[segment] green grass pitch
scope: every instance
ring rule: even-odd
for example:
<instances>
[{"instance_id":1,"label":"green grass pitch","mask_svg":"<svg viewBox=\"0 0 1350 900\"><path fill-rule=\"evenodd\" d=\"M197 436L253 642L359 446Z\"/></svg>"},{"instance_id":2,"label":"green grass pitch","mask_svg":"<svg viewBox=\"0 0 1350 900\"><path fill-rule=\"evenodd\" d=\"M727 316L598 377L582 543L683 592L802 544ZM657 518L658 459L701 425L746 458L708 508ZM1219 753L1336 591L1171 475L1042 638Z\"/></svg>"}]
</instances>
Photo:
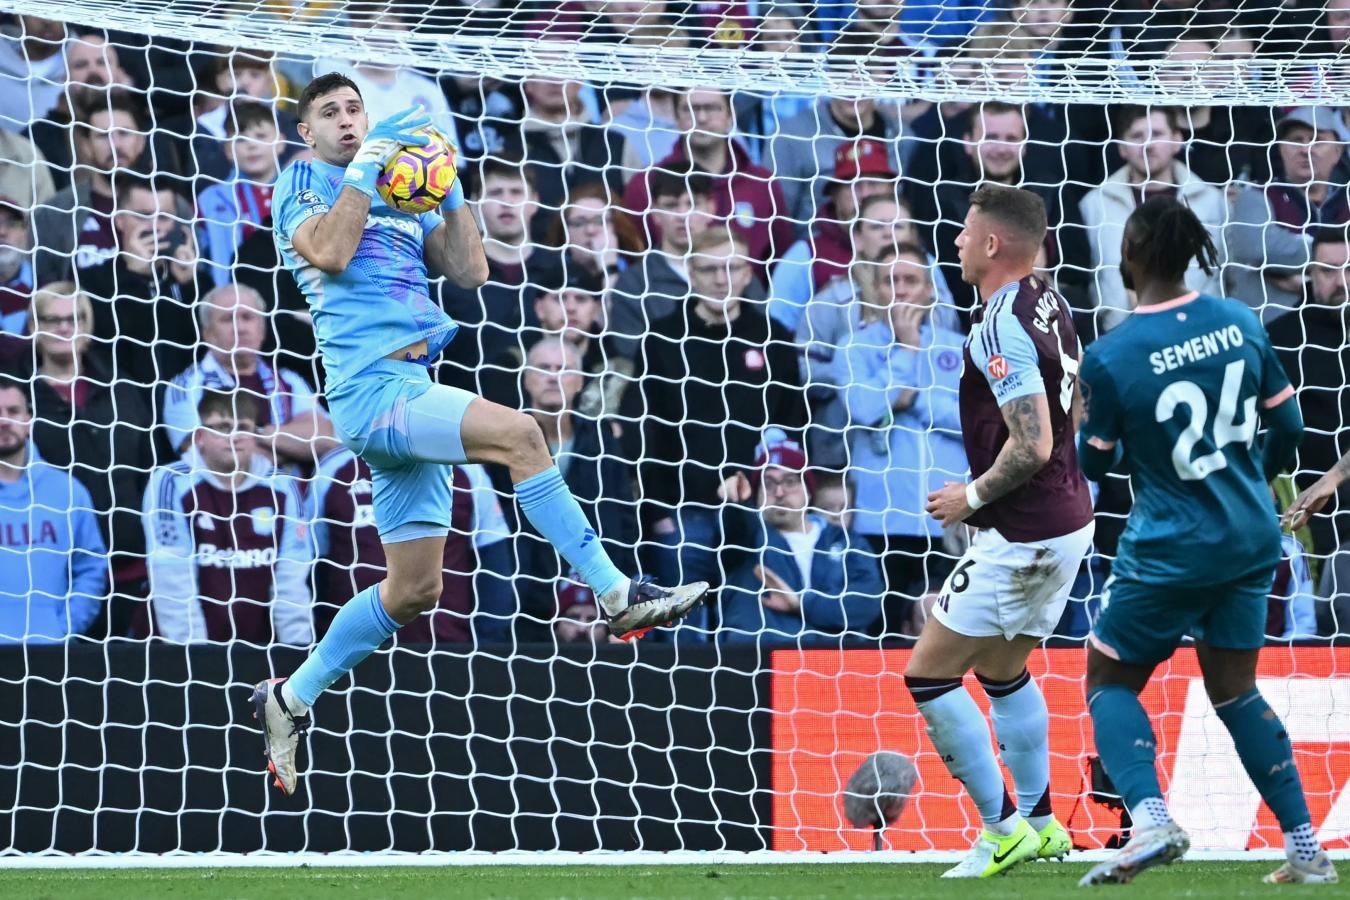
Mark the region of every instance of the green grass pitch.
<instances>
[{"instance_id":1,"label":"green grass pitch","mask_svg":"<svg viewBox=\"0 0 1350 900\"><path fill-rule=\"evenodd\" d=\"M931 864L838 864L621 866L518 866L254 869L97 870L0 870L0 896L7 900L109 898L120 900L154 900L158 898L221 898L225 900L328 898L416 898L698 898L903 898L907 900L963 900L967 898L1087 898L1103 894L1110 898L1212 898L1226 900L1249 897L1340 896L1343 886L1275 887L1260 883L1277 862L1203 862L1182 863L1145 873L1131 885L1081 889L1075 885L1088 864L1040 864L1025 866L1001 878L977 882L940 881L937 876L946 866Z\"/></svg>"}]
</instances>

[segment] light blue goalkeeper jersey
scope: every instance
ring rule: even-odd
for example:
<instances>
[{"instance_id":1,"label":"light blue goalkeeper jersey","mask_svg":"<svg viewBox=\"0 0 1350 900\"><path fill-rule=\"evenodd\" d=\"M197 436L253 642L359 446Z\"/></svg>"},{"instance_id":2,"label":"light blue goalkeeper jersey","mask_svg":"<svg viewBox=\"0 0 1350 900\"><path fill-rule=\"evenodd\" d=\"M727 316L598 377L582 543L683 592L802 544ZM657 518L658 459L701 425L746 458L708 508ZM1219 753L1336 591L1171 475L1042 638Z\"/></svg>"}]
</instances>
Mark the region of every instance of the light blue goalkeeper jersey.
<instances>
[{"instance_id":1,"label":"light blue goalkeeper jersey","mask_svg":"<svg viewBox=\"0 0 1350 900\"><path fill-rule=\"evenodd\" d=\"M333 276L308 263L295 249L291 240L299 226L311 217L329 211L341 191L345 169L317 160L292 162L279 177L273 195L274 238L283 264L294 275L309 305L330 391L383 357L407 345L427 340L429 358L434 359L450 341L458 327L429 296L423 249L424 241L444 220L433 211L417 216L394 210L375 197L358 248L346 270Z\"/></svg>"}]
</instances>

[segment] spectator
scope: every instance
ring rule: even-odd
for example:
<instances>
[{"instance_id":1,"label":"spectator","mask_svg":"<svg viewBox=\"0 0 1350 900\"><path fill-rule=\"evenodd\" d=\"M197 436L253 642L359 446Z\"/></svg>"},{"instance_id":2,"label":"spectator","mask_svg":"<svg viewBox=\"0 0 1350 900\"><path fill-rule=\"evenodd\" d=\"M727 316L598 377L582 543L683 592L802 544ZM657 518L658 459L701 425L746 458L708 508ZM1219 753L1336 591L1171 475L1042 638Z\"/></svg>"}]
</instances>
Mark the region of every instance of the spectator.
<instances>
[{"instance_id":1,"label":"spectator","mask_svg":"<svg viewBox=\"0 0 1350 900\"><path fill-rule=\"evenodd\" d=\"M1350 394L1345 373L1350 372L1350 234L1346 227L1325 227L1314 231L1307 301L1293 311L1272 321L1267 326L1271 341L1297 393L1305 424L1305 434L1298 453L1296 484L1304 490L1333 467L1350 448ZM1310 524L1317 554L1328 554L1350 536L1350 504L1346 504L1332 516L1314 517Z\"/></svg>"},{"instance_id":2,"label":"spectator","mask_svg":"<svg viewBox=\"0 0 1350 900\"><path fill-rule=\"evenodd\" d=\"M631 465L624 461L615 434L596 419L578 413L578 398L585 382L581 358L574 346L553 335L536 342L530 349L523 378L524 408L539 424L565 481L618 566L635 569L634 548L638 541ZM530 619L550 623L558 610L595 600L578 576L518 513L516 527L524 536L516 542L518 575L515 580L520 596L521 607ZM510 484L499 482L499 490L506 494ZM528 624L521 633L528 636Z\"/></svg>"},{"instance_id":3,"label":"spectator","mask_svg":"<svg viewBox=\"0 0 1350 900\"><path fill-rule=\"evenodd\" d=\"M608 190L603 184L592 182L570 190L569 200L553 223L548 236L548 245L563 248L565 266L578 268L604 279L607 287L612 287L627 269L638 262L646 248L637 230L629 217L617 214Z\"/></svg>"},{"instance_id":4,"label":"spectator","mask_svg":"<svg viewBox=\"0 0 1350 900\"><path fill-rule=\"evenodd\" d=\"M531 239L532 223L539 210L533 172L517 160L489 158L483 164L476 194L476 206L484 228L483 244L489 267L487 282L477 290L469 291L444 283L445 308L459 325L459 333L447 349L448 371L444 372L453 383L481 394L476 373L483 363L494 359L510 348L519 346L520 329L538 327L532 308L539 284L555 278L561 263L561 252L543 246Z\"/></svg>"},{"instance_id":5,"label":"spectator","mask_svg":"<svg viewBox=\"0 0 1350 900\"><path fill-rule=\"evenodd\" d=\"M655 321L675 312L689 295L688 258L692 241L715 220L714 188L710 176L685 166L683 171L654 170L650 178L651 204L646 217L656 241L651 250L620 276L611 295L608 325L615 338L616 351L629 359L636 357L642 339Z\"/></svg>"},{"instance_id":6,"label":"spectator","mask_svg":"<svg viewBox=\"0 0 1350 900\"><path fill-rule=\"evenodd\" d=\"M26 362L31 359L27 328L30 303L35 281L32 264L31 239L29 232L26 207L11 198L0 196L0 365Z\"/></svg>"},{"instance_id":7,"label":"spectator","mask_svg":"<svg viewBox=\"0 0 1350 900\"><path fill-rule=\"evenodd\" d=\"M556 280L539 285L533 311L541 326L522 332L519 346L509 348L489 366L483 376L486 398L512 409L523 408L522 379L527 371L526 361L529 350L539 341L551 337L560 338L580 357L583 386L573 408L592 418L611 420L619 411L623 394L631 381L634 369L632 361L618 355L599 325L603 314L604 283L599 277L584 270L570 268L554 273Z\"/></svg>"},{"instance_id":8,"label":"spectator","mask_svg":"<svg viewBox=\"0 0 1350 900\"><path fill-rule=\"evenodd\" d=\"M347 75L358 87L369 120L373 124L411 106L420 106L429 114L437 128L458 148L456 130L452 125L452 114L447 98L436 80L408 66L359 61L321 60L314 65L314 77L334 71ZM355 26L377 30L385 34L412 31L412 24L396 2L366 4L366 10L354 14ZM386 36L375 40L389 40Z\"/></svg>"},{"instance_id":9,"label":"spectator","mask_svg":"<svg viewBox=\"0 0 1350 900\"><path fill-rule=\"evenodd\" d=\"M676 100L676 120L684 136L675 150L652 169L633 178L625 189L624 206L634 216L644 217L651 205L651 179L658 170L679 171L690 164L712 176L716 215L726 219L745 236L751 259L763 266L770 264L785 252L792 241L793 231L781 190L771 172L751 162L743 145L731 136L733 121L730 99L724 92L691 88ZM660 242L660 236L647 220L644 235L652 246Z\"/></svg>"},{"instance_id":10,"label":"spectator","mask_svg":"<svg viewBox=\"0 0 1350 900\"><path fill-rule=\"evenodd\" d=\"M610 89L605 92L612 115L608 127L625 138L625 147L636 157L639 168L644 170L677 152L683 133L677 120L676 107L683 95L678 91L659 87L649 87L636 98L629 100L613 98ZM631 179L633 172L625 172L625 179Z\"/></svg>"},{"instance_id":11,"label":"spectator","mask_svg":"<svg viewBox=\"0 0 1350 900\"><path fill-rule=\"evenodd\" d=\"M835 282L826 294L814 300L797 328L796 339L807 396L813 410L807 434L807 447L819 469L838 470L847 466L846 428L849 418L843 395L848 383L838 381L843 369L836 363L841 349L849 345L870 322L882 318L895 303L922 303L933 307L932 319L945 331L961 333L953 310L947 307L947 316L941 314L942 308L935 303L935 272L925 252L915 244L887 245L869 251L854 264L851 280Z\"/></svg>"},{"instance_id":12,"label":"spectator","mask_svg":"<svg viewBox=\"0 0 1350 900\"><path fill-rule=\"evenodd\" d=\"M1350 0L1326 0L1325 7L1325 20L1323 25L1328 52L1344 55L1350 48Z\"/></svg>"},{"instance_id":13,"label":"spectator","mask_svg":"<svg viewBox=\"0 0 1350 900\"><path fill-rule=\"evenodd\" d=\"M851 528L852 512L854 504L851 487L842 473L816 470L815 475L815 486L811 493L812 509L827 522L847 530Z\"/></svg>"},{"instance_id":14,"label":"spectator","mask_svg":"<svg viewBox=\"0 0 1350 900\"><path fill-rule=\"evenodd\" d=\"M1056 181L1040 182L1042 173L1025 169L1028 146L1028 127L1023 107L997 102L986 102L969 111L961 156L949 159L950 168L932 188L915 191L915 216L920 222L933 223L933 242L948 289L960 309L974 308L978 300L971 286L962 282L955 240L969 211L969 195L983 183L995 183L1034 191L1045 201L1049 226L1045 241L1051 268L1059 269L1060 280L1086 288L1089 251L1075 204L1067 209L1061 201L1064 186Z\"/></svg>"},{"instance_id":15,"label":"spectator","mask_svg":"<svg viewBox=\"0 0 1350 900\"><path fill-rule=\"evenodd\" d=\"M798 443L779 440L759 448L750 476L738 472L721 485L718 496L732 503L722 507L724 542L750 557L731 570L721 596L721 619L717 640L727 643L794 640L799 644L838 643L840 635L861 634L877 619L882 588L881 570L865 539L810 512L814 476ZM740 504L752 500L755 510Z\"/></svg>"},{"instance_id":16,"label":"spectator","mask_svg":"<svg viewBox=\"0 0 1350 900\"><path fill-rule=\"evenodd\" d=\"M834 382L843 389L852 480L857 503L852 526L870 540L877 554L883 556L888 595L884 608L883 633L917 633L922 620L915 617L915 601L940 584L950 567L948 559L932 551L942 539L942 528L925 510L926 497L946 482L963 478L968 469L961 434L958 394L965 340L961 333L945 329L934 321L932 282L917 248L910 247L898 254L888 305L859 305L860 326L834 355Z\"/></svg>"},{"instance_id":17,"label":"spectator","mask_svg":"<svg viewBox=\"0 0 1350 900\"><path fill-rule=\"evenodd\" d=\"M820 211L820 217L811 221L809 236L795 242L771 274L772 312L781 320L789 320L792 328L812 295L836 278L847 277L849 266L855 256L850 232L858 214L859 204L874 196L897 197L897 176L884 144L871 138L848 143L836 143L833 177L828 183L828 201Z\"/></svg>"},{"instance_id":18,"label":"spectator","mask_svg":"<svg viewBox=\"0 0 1350 900\"><path fill-rule=\"evenodd\" d=\"M0 29L0 129L22 133L34 120L43 118L58 104L63 88L65 72L64 49L67 39L65 22L28 15L18 15Z\"/></svg>"},{"instance_id":19,"label":"spectator","mask_svg":"<svg viewBox=\"0 0 1350 900\"><path fill-rule=\"evenodd\" d=\"M400 643L464 643L472 640L495 641L507 639L518 607L512 592L512 566L503 511L485 470L479 465L446 467L452 490L451 523L444 550L442 589L437 608L400 629L397 639ZM371 473L366 463L345 447L337 446L323 457L306 496L306 520L311 524L317 557L313 580L318 601L314 613L317 638L325 634L341 603L385 578L387 563L374 520Z\"/></svg>"},{"instance_id":20,"label":"spectator","mask_svg":"<svg viewBox=\"0 0 1350 900\"><path fill-rule=\"evenodd\" d=\"M197 297L196 270L198 259L194 232L178 214L178 199L172 191L146 177L123 173L117 178L117 209L113 218L117 247L115 256L83 272L79 285L95 299L94 337L113 345L114 375L150 387L193 363L198 336L192 312Z\"/></svg>"},{"instance_id":21,"label":"spectator","mask_svg":"<svg viewBox=\"0 0 1350 900\"><path fill-rule=\"evenodd\" d=\"M121 66L117 47L101 32L88 32L72 38L65 45L65 84L58 103L45 117L36 120L29 126L28 134L41 159L45 159L49 167L59 173L61 189L68 188L76 159L72 129L77 120L75 111L107 104L107 95L117 89L132 97L135 92L132 79ZM5 153L0 159L18 159ZM53 174L45 174L48 183L52 183ZM57 192L54 183L50 194Z\"/></svg>"},{"instance_id":22,"label":"spectator","mask_svg":"<svg viewBox=\"0 0 1350 900\"><path fill-rule=\"evenodd\" d=\"M891 182L892 194L901 163L900 124L890 112L878 107L874 99L824 98L785 123L768 150L766 166L772 170L783 191L788 216L805 229L814 229L823 218L848 223L851 219L841 214L840 187L856 180L858 188L850 200L853 210L864 198L866 181Z\"/></svg>"},{"instance_id":23,"label":"spectator","mask_svg":"<svg viewBox=\"0 0 1350 900\"><path fill-rule=\"evenodd\" d=\"M197 204L205 256L211 265L213 283L218 287L231 282L237 249L252 233L270 223L273 185L279 173L278 153L281 143L273 108L256 101L235 101L226 120L224 151L233 168L224 182L208 185L199 193Z\"/></svg>"},{"instance_id":24,"label":"spectator","mask_svg":"<svg viewBox=\"0 0 1350 900\"><path fill-rule=\"evenodd\" d=\"M1197 179L1176 157L1181 149L1180 136L1173 114L1167 110L1127 106L1116 118L1117 145L1125 165L1110 175L1106 183L1086 194L1080 204L1081 216L1087 235L1093 269L1089 287L1099 333L1119 325L1136 303L1123 283L1119 268L1124 222L1136 207L1152 196L1171 195L1182 201L1212 231L1220 253L1220 268L1224 265L1222 230L1228 219L1228 205L1224 192ZM1222 295L1223 289L1219 271L1207 276L1194 262L1186 277L1190 288L1212 295Z\"/></svg>"},{"instance_id":25,"label":"spectator","mask_svg":"<svg viewBox=\"0 0 1350 900\"><path fill-rule=\"evenodd\" d=\"M33 209L36 205L48 203L56 193L52 173L52 167L30 140L14 132L0 128L0 196L9 197L18 203L25 211Z\"/></svg>"},{"instance_id":26,"label":"spectator","mask_svg":"<svg viewBox=\"0 0 1350 900\"><path fill-rule=\"evenodd\" d=\"M163 128L156 133L158 159L175 161L174 170L187 178L202 179L209 185L228 179L235 162L227 155L229 114L236 100L252 99L263 103L272 111L277 132L286 142L279 163L279 168L304 147L297 138L296 120L280 93L272 55L264 51L229 49L212 55L202 73L200 83L206 88L193 94L194 113L165 121Z\"/></svg>"},{"instance_id":27,"label":"spectator","mask_svg":"<svg viewBox=\"0 0 1350 900\"><path fill-rule=\"evenodd\" d=\"M782 298L771 299L768 312L774 319L798 332L800 342L805 312L809 316L814 306L840 307L847 304L857 292L854 268L886 250L894 251L902 245L920 243L907 201L893 195L879 194L867 198L859 204L859 212L852 224L851 234L852 256L848 278L836 278L810 297L810 301L803 309ZM945 326L957 330L961 328L960 318L945 280L939 277L934 286L937 302L934 313ZM924 255L930 267L937 267L936 258L929 252ZM819 349L832 353L834 344L827 341ZM779 273L785 269L785 262L779 265ZM822 333L817 326L813 333ZM821 458L813 455L819 464Z\"/></svg>"},{"instance_id":28,"label":"spectator","mask_svg":"<svg viewBox=\"0 0 1350 900\"><path fill-rule=\"evenodd\" d=\"M582 600L561 610L554 624L554 634L558 643L562 644L579 643L602 644L608 642L610 638L607 626L600 618L595 603Z\"/></svg>"},{"instance_id":29,"label":"spectator","mask_svg":"<svg viewBox=\"0 0 1350 900\"><path fill-rule=\"evenodd\" d=\"M830 52L837 55L874 57L882 60L907 59L915 63L936 55L937 47L920 36L903 30L900 21L904 0L855 0L855 14L843 27L834 40ZM911 75L918 71L918 66L911 66Z\"/></svg>"},{"instance_id":30,"label":"spectator","mask_svg":"<svg viewBox=\"0 0 1350 900\"><path fill-rule=\"evenodd\" d=\"M728 469L750 464L763 429L770 424L798 431L805 425L806 410L795 349L788 331L742 299L753 276L743 235L718 226L695 237L689 269L692 294L684 307L654 324L644 341L640 358L645 367L637 390L628 394L638 405L633 417L643 423L641 457L639 494L647 502L646 516L663 548L658 566L661 578L713 579L716 571L716 492Z\"/></svg>"},{"instance_id":31,"label":"spectator","mask_svg":"<svg viewBox=\"0 0 1350 900\"><path fill-rule=\"evenodd\" d=\"M524 117L524 101L517 81L475 76L451 76L441 78L441 83L451 111L457 137L465 160L478 162L488 157L505 155L507 136Z\"/></svg>"},{"instance_id":32,"label":"spectator","mask_svg":"<svg viewBox=\"0 0 1350 900\"><path fill-rule=\"evenodd\" d=\"M307 472L336 444L332 424L304 377L290 370L274 368L261 356L266 316L266 301L252 288L228 284L209 291L195 308L206 353L193 365L175 376L165 389L163 417L169 443L176 453L184 453L199 427L196 411L206 391L241 392L257 401L258 451L284 468L294 465Z\"/></svg>"},{"instance_id":33,"label":"spectator","mask_svg":"<svg viewBox=\"0 0 1350 900\"><path fill-rule=\"evenodd\" d=\"M1200 180L1222 187L1235 184L1264 184L1270 180L1270 148L1275 139L1272 110L1268 107L1246 106L1222 107L1187 105L1178 112L1186 165ZM1178 89L1191 90L1197 79L1196 67L1216 59L1231 58L1236 64L1230 77L1234 81L1242 75L1242 63L1251 59L1254 51L1253 43L1239 32L1212 37L1201 32L1184 36L1169 47L1163 60L1173 68L1161 70L1160 81L1176 80ZM1215 70L1212 64L1199 70L1209 76L1204 87L1218 91L1233 87L1224 80L1214 83Z\"/></svg>"},{"instance_id":34,"label":"spectator","mask_svg":"<svg viewBox=\"0 0 1350 900\"><path fill-rule=\"evenodd\" d=\"M248 394L205 391L197 410L199 425L193 435L193 447L184 460L152 470L143 505L154 628L156 635L177 643L226 642L309 644L313 638L312 602L308 580L314 553L305 526L299 490L293 480L278 473L257 450L258 402Z\"/></svg>"},{"instance_id":35,"label":"spectator","mask_svg":"<svg viewBox=\"0 0 1350 900\"><path fill-rule=\"evenodd\" d=\"M132 604L146 598L145 542L139 512L147 475L155 463L150 440L154 422L147 402L134 384L115 380L105 354L92 346L93 307L89 297L70 282L57 282L38 290L33 296L30 331L35 336L36 368L32 383L33 424L31 437L42 459L73 474L91 497L90 508L96 514L103 546L109 548L114 591L108 633L116 637L128 633L135 611Z\"/></svg>"},{"instance_id":36,"label":"spectator","mask_svg":"<svg viewBox=\"0 0 1350 900\"><path fill-rule=\"evenodd\" d=\"M556 214L570 203L573 189L590 185L603 185L607 190L606 199L621 196L624 186L623 170L634 172L639 166L638 156L628 151L624 137L601 122L597 113L587 110L581 100L582 82L530 76L521 83L527 106L515 147L508 143L506 155L519 155L533 171L539 204L545 210ZM553 215L536 219L536 226L552 220ZM536 227L536 238L542 240L546 235Z\"/></svg>"},{"instance_id":37,"label":"spectator","mask_svg":"<svg viewBox=\"0 0 1350 900\"><path fill-rule=\"evenodd\" d=\"M739 128L747 137L752 159L758 164L773 168L772 161L766 163L772 142L783 134L792 120L816 106L818 97L811 92L763 91L740 91L735 96L733 103ZM810 33L809 18L804 9L797 4L774 2L760 5L760 20L753 32L753 49L783 59L811 49L803 45L814 38ZM791 209L792 199L785 186L785 194ZM827 165L831 159L827 156L824 161Z\"/></svg>"},{"instance_id":38,"label":"spectator","mask_svg":"<svg viewBox=\"0 0 1350 900\"><path fill-rule=\"evenodd\" d=\"M1318 637L1318 607L1323 605L1316 596L1306 551L1295 535L1281 534L1282 554L1274 574L1274 583L1268 599L1266 630L1267 637L1279 640L1298 640Z\"/></svg>"},{"instance_id":39,"label":"spectator","mask_svg":"<svg viewBox=\"0 0 1350 900\"><path fill-rule=\"evenodd\" d=\"M40 459L28 441L32 415L23 385L5 377L0 380L0 643L53 643L84 634L98 618L106 591L106 552L88 492L79 481L66 472Z\"/></svg>"},{"instance_id":40,"label":"spectator","mask_svg":"<svg viewBox=\"0 0 1350 900\"><path fill-rule=\"evenodd\" d=\"M1284 116L1277 124L1278 173L1269 185L1242 188L1235 202L1232 221L1224 235L1234 264L1228 271L1228 293L1259 311L1266 324L1300 304L1304 294L1304 272L1310 259L1311 231L1322 225L1343 225L1350 221L1350 199L1343 174L1336 171L1344 156L1345 145L1339 135L1335 113L1324 107L1298 107Z\"/></svg>"},{"instance_id":41,"label":"spectator","mask_svg":"<svg viewBox=\"0 0 1350 900\"><path fill-rule=\"evenodd\" d=\"M48 203L35 210L33 221L35 243L38 248L37 273L40 283L65 279L103 263L117 255L117 237L113 223L115 204L113 176L120 176L138 164L146 148L145 128L139 112L127 94L114 92L106 95L93 105L78 108L75 114L74 143L78 170L71 186L53 196Z\"/></svg>"}]
</instances>

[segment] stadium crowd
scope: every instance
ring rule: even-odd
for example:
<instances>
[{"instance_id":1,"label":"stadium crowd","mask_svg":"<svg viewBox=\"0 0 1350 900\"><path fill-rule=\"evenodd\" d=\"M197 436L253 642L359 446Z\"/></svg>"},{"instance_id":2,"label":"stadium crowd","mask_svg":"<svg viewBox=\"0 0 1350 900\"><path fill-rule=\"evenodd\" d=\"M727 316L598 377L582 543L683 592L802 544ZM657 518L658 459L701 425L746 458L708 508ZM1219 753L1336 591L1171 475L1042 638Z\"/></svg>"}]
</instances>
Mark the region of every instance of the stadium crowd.
<instances>
[{"instance_id":1,"label":"stadium crowd","mask_svg":"<svg viewBox=\"0 0 1350 900\"><path fill-rule=\"evenodd\" d=\"M658 640L822 642L916 634L963 541L923 512L927 493L967 472L956 401L965 329L977 298L961 279L954 242L974 188L985 181L1027 187L1045 198L1051 225L1038 272L1072 302L1084 341L1121 324L1133 302L1117 271L1124 218L1150 195L1177 195L1211 228L1224 257L1219 274L1192 273L1193 288L1238 299L1259 310L1298 392L1308 431L1294 476L1277 485L1271 512L1350 450L1350 109L933 103L462 77L335 59L303 59L83 29L27 16L4 16L0 30L0 643L114 637L310 644L343 601L382 576L368 469L333 433L308 309L272 245L271 183L301 153L292 99L312 74L340 70L358 82L372 120L418 101L450 136L483 231L490 278L476 291L433 286L459 328L436 377L528 411L539 423L567 481L619 564L674 583L706 578L721 587L717 601ZM508 2L424 3L421 18L392 5L362 23L424 32L513 27L519 34L610 43L832 53L882 75L901 66L919 79L947 54L991 61L996 78L1054 80L1057 63L1102 48L1144 79L1153 60L1232 59L1235 74L1288 47L1281 35L1318 26L1330 50L1350 54L1350 0L1245 6L1190 0L789 3L568 0L520 24ZM440 607L397 637L402 642L605 641L594 599L517 511L505 473L466 465L453 471L454 509ZM1350 634L1350 520L1337 511L1288 539L1270 603L1269 636L1283 639ZM1060 631L1081 638L1130 504L1123 475L1100 490L1097 541ZM292 0L271 14L329 16L335 5Z\"/></svg>"}]
</instances>

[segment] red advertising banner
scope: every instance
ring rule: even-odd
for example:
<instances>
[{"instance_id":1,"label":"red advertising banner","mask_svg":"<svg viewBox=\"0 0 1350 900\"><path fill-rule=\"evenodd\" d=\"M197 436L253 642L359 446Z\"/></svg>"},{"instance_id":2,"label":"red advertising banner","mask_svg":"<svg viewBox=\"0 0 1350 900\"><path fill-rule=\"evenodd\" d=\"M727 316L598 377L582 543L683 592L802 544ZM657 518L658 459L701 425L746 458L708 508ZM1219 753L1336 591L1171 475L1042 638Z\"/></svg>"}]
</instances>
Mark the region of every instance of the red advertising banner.
<instances>
[{"instance_id":1,"label":"red advertising banner","mask_svg":"<svg viewBox=\"0 0 1350 900\"><path fill-rule=\"evenodd\" d=\"M848 778L867 755L879 750L897 751L913 758L920 773L915 795L895 825L884 833L887 850L965 850L978 836L979 817L934 752L902 678L908 650L792 650L772 653L774 850L820 851L872 849L872 832L853 828L843 817L841 792ZM1161 781L1174 815L1189 832L1196 849L1282 848L1280 829L1246 777L1228 734L1209 705L1194 652L1187 649L1160 667L1141 698L1155 725ZM1258 672L1258 685L1289 731L1315 827L1328 847L1350 848L1350 649L1277 648L1264 651ZM1082 692L1084 650L1039 650L1029 663L1050 708L1051 783L1056 813L1072 832L1078 847L1098 848L1119 831L1119 814L1088 798L1087 760L1096 754ZM989 704L973 676L966 685L986 713Z\"/></svg>"}]
</instances>

